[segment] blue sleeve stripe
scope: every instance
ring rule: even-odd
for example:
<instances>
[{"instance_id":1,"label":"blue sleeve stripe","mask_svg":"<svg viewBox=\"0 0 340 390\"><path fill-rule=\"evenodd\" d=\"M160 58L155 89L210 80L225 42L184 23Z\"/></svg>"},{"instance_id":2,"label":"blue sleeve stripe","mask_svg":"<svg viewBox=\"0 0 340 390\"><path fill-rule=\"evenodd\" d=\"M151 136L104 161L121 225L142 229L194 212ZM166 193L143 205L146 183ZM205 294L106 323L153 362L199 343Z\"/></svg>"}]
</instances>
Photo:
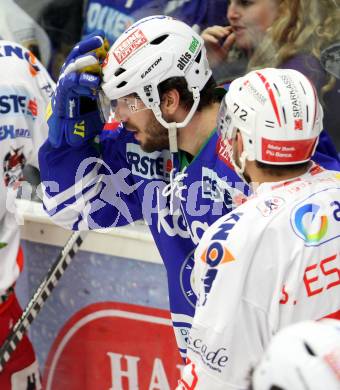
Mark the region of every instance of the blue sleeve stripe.
<instances>
[{"instance_id":1,"label":"blue sleeve stripe","mask_svg":"<svg viewBox=\"0 0 340 390\"><path fill-rule=\"evenodd\" d=\"M87 204L90 204L92 199L101 192L102 188L102 181L98 181L89 186L80 193L72 197L65 202L61 204L54 209L47 210L50 216L61 213L68 210L73 210L79 213L84 211Z\"/></svg>"},{"instance_id":2,"label":"blue sleeve stripe","mask_svg":"<svg viewBox=\"0 0 340 390\"><path fill-rule=\"evenodd\" d=\"M85 215L90 211L93 198L100 194L102 187L102 183L97 181L92 187L89 187L79 195L76 198L75 196L69 199L67 203L63 203L56 208L47 211L53 221L53 222L66 228L72 229L74 224Z\"/></svg>"},{"instance_id":3,"label":"blue sleeve stripe","mask_svg":"<svg viewBox=\"0 0 340 390\"><path fill-rule=\"evenodd\" d=\"M49 181L45 181L42 183L42 187L44 195L44 206L48 212L52 209L56 209L60 205L67 202L70 203L70 198L76 198L78 193L79 194L83 193L88 187L92 187L94 183L99 182L98 171L101 165L96 164L94 168L77 182L73 185L65 190L59 193L59 185L57 182ZM57 194L53 196L56 192Z\"/></svg>"},{"instance_id":4,"label":"blue sleeve stripe","mask_svg":"<svg viewBox=\"0 0 340 390\"><path fill-rule=\"evenodd\" d=\"M173 322L173 326L176 327L178 327L183 328L183 327L187 328L191 328L191 324L186 322Z\"/></svg>"},{"instance_id":5,"label":"blue sleeve stripe","mask_svg":"<svg viewBox=\"0 0 340 390\"><path fill-rule=\"evenodd\" d=\"M186 324L183 326L190 327L191 327L192 319L193 319L192 316L186 314L182 314L171 312L171 316L173 324L177 323Z\"/></svg>"}]
</instances>

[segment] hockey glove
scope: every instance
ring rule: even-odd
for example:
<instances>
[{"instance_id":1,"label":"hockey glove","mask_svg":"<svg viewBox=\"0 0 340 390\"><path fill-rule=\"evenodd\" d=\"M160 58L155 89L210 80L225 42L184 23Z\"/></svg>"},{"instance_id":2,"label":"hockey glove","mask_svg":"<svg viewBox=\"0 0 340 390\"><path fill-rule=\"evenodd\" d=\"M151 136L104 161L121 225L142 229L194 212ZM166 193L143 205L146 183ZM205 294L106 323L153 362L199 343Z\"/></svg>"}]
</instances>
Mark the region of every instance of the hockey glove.
<instances>
[{"instance_id":1,"label":"hockey glove","mask_svg":"<svg viewBox=\"0 0 340 390\"><path fill-rule=\"evenodd\" d=\"M101 68L100 64L105 57L108 49L108 44L103 35L98 33L89 36L76 45L67 58L61 69L60 76L57 83L56 90L47 111L47 120L49 128L49 141L55 147L59 147L65 140L71 147L80 146L85 142L93 138L101 131L103 124L97 106L98 89L101 81Z\"/></svg>"}]
</instances>

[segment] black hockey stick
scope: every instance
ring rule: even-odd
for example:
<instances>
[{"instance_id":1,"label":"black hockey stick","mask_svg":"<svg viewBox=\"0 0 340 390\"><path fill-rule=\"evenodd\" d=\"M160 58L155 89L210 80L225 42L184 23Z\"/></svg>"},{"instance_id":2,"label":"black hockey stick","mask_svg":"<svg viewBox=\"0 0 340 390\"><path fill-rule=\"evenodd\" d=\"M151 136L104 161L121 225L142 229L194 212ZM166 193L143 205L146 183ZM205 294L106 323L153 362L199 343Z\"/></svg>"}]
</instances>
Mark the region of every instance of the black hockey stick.
<instances>
[{"instance_id":1,"label":"black hockey stick","mask_svg":"<svg viewBox=\"0 0 340 390\"><path fill-rule=\"evenodd\" d=\"M16 349L29 327L40 311L43 305L46 301L55 287L80 247L86 236L87 232L81 232L75 231L70 237L53 264L49 269L46 275L31 298L23 313L14 326L0 349L0 372L2 371L5 365L9 360L11 355Z\"/></svg>"},{"instance_id":2,"label":"black hockey stick","mask_svg":"<svg viewBox=\"0 0 340 390\"><path fill-rule=\"evenodd\" d=\"M335 77L339 79L340 79L340 42L337 42L328 47L321 52L321 55L320 60L322 65L325 70Z\"/></svg>"}]
</instances>

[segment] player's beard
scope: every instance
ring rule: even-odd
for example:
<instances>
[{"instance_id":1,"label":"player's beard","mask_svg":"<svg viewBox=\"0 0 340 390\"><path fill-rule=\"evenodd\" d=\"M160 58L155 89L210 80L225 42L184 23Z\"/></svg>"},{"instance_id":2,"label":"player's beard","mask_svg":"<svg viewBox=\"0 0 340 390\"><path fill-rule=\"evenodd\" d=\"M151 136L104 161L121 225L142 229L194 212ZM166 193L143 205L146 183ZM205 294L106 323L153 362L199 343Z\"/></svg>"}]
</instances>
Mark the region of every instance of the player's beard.
<instances>
[{"instance_id":1,"label":"player's beard","mask_svg":"<svg viewBox=\"0 0 340 390\"><path fill-rule=\"evenodd\" d=\"M156 118L152 115L148 124L147 128L144 132L144 139L140 143L142 150L149 153L159 150L165 149L169 149L169 145L168 130L158 122Z\"/></svg>"}]
</instances>

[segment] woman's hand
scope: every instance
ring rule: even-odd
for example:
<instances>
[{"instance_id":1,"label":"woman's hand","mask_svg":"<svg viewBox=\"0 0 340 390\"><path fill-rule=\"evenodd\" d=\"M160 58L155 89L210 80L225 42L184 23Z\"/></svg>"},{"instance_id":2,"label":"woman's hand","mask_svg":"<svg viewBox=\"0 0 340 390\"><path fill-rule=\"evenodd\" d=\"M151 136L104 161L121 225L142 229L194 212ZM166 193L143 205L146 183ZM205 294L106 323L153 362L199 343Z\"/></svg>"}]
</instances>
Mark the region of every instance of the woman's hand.
<instances>
[{"instance_id":1,"label":"woman's hand","mask_svg":"<svg viewBox=\"0 0 340 390\"><path fill-rule=\"evenodd\" d=\"M234 43L236 38L231 26L224 27L215 25L207 28L203 31L201 35L204 41L207 50L207 54L210 66L214 68L219 65L228 58L229 52Z\"/></svg>"}]
</instances>

